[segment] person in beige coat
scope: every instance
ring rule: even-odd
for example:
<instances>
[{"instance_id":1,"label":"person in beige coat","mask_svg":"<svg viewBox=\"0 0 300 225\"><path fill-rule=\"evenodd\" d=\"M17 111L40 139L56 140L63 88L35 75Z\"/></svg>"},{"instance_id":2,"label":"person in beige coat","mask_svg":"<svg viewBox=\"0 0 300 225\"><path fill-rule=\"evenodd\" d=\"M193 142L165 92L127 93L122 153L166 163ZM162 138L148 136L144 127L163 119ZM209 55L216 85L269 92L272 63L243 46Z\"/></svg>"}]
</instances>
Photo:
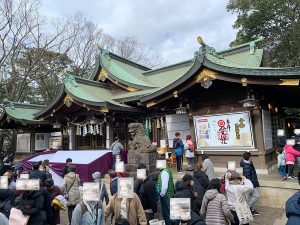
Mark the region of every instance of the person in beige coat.
<instances>
[{"instance_id":1,"label":"person in beige coat","mask_svg":"<svg viewBox=\"0 0 300 225\"><path fill-rule=\"evenodd\" d=\"M127 219L130 225L136 225L138 220L140 225L147 225L147 222L145 214L141 203L139 198L134 192L133 197L133 198L124 199L118 198L117 193L112 197L112 198L107 206L105 210L105 223L112 213L114 213L113 220L112 224L115 224L116 221L120 219ZM123 207L120 206L122 205Z\"/></svg>"},{"instance_id":2,"label":"person in beige coat","mask_svg":"<svg viewBox=\"0 0 300 225\"><path fill-rule=\"evenodd\" d=\"M76 167L73 165L71 165L68 169L69 173L64 176L64 182L62 190L68 195L67 203L68 209L68 216L69 222L71 225L72 215L73 211L76 206L81 200L79 187L80 185L80 180L79 175L75 173Z\"/></svg>"},{"instance_id":3,"label":"person in beige coat","mask_svg":"<svg viewBox=\"0 0 300 225\"><path fill-rule=\"evenodd\" d=\"M206 224L209 225L227 225L229 220L230 221L234 222L234 218L231 212L226 198L223 194L219 192L220 188L220 179L212 179L210 185L209 189L205 194L203 198L200 214L206 219Z\"/></svg>"}]
</instances>

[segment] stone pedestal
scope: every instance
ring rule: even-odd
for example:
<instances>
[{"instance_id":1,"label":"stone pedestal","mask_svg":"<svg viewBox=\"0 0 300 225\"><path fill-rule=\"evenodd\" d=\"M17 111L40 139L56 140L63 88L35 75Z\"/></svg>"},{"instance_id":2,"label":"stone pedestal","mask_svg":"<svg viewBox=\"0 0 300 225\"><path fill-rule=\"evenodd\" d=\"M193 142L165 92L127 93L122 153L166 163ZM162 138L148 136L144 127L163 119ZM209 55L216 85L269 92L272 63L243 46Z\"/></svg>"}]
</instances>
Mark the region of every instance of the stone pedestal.
<instances>
[{"instance_id":1,"label":"stone pedestal","mask_svg":"<svg viewBox=\"0 0 300 225\"><path fill-rule=\"evenodd\" d=\"M152 179L156 180L158 178L159 172L156 168L156 161L158 157L157 152L143 153L142 153L135 151L128 151L128 164L125 165L125 169L127 176L136 178L136 173L138 165L138 164L142 163L146 165L147 169L149 172L152 178Z\"/></svg>"}]
</instances>

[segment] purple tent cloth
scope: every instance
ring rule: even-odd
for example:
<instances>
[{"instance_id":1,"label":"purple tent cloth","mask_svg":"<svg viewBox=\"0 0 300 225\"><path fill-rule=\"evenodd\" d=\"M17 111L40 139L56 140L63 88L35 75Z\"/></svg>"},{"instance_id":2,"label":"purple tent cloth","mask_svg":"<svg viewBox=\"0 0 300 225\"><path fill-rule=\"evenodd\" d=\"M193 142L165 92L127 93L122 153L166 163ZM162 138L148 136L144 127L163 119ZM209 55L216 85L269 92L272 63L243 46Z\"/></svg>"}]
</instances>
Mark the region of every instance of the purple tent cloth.
<instances>
[{"instance_id":1,"label":"purple tent cloth","mask_svg":"<svg viewBox=\"0 0 300 225\"><path fill-rule=\"evenodd\" d=\"M80 178L81 184L84 182L88 182L92 181L92 174L97 171L101 172L102 175L107 174L108 170L112 168L112 152L108 152L97 158L87 163L80 163L78 160L72 164L76 166L76 173L79 174ZM56 154L56 150L51 152L45 152L36 154L26 159L21 161L23 168L27 171L31 171L32 163L35 157L42 155L49 154ZM51 157L49 157L49 167L57 174L61 176L63 175L63 169L65 165L65 162L53 162L51 161ZM81 151L81 153L85 153L85 151ZM76 150L75 150L71 152L76 152ZM31 162L29 161L32 160Z\"/></svg>"}]
</instances>

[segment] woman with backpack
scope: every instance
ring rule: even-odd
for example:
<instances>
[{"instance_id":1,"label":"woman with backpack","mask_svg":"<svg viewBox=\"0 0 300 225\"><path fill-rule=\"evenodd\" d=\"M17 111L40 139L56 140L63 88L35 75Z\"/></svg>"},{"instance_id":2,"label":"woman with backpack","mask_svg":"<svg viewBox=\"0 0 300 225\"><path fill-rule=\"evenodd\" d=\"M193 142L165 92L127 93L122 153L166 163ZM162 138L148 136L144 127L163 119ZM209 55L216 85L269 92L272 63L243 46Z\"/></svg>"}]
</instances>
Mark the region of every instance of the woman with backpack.
<instances>
[{"instance_id":1,"label":"woman with backpack","mask_svg":"<svg viewBox=\"0 0 300 225\"><path fill-rule=\"evenodd\" d=\"M81 200L80 196L80 192L79 188L80 184L80 180L79 175L75 173L76 168L74 165L70 165L68 169L68 174L66 174L64 178L64 182L63 187L64 195L68 202L67 204L68 208L68 215L69 223L71 223L73 210L80 201Z\"/></svg>"},{"instance_id":2,"label":"woman with backpack","mask_svg":"<svg viewBox=\"0 0 300 225\"><path fill-rule=\"evenodd\" d=\"M209 225L227 225L229 220L233 222L234 222L234 218L230 211L227 200L224 194L220 193L220 179L212 179L210 183L210 185L209 189L205 194L202 203L200 214L206 218L206 224Z\"/></svg>"},{"instance_id":3,"label":"woman with backpack","mask_svg":"<svg viewBox=\"0 0 300 225\"><path fill-rule=\"evenodd\" d=\"M184 143L185 157L187 158L187 162L189 166L190 164L194 169L194 161L195 153L194 155L195 147L195 146L191 139L192 138L191 135L187 135L185 140Z\"/></svg>"}]
</instances>

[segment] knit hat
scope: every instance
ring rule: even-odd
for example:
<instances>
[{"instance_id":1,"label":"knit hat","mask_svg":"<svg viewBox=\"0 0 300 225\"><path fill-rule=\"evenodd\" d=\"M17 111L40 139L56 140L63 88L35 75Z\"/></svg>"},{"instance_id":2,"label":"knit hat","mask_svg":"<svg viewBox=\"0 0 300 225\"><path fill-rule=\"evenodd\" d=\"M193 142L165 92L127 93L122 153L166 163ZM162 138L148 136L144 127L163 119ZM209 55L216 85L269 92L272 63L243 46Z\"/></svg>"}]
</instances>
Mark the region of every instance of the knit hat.
<instances>
[{"instance_id":1,"label":"knit hat","mask_svg":"<svg viewBox=\"0 0 300 225\"><path fill-rule=\"evenodd\" d=\"M69 165L68 172L75 172L76 168L76 166L72 165L70 167Z\"/></svg>"},{"instance_id":2,"label":"knit hat","mask_svg":"<svg viewBox=\"0 0 300 225\"><path fill-rule=\"evenodd\" d=\"M194 169L192 165L189 165L186 167L186 171L194 171Z\"/></svg>"},{"instance_id":3,"label":"knit hat","mask_svg":"<svg viewBox=\"0 0 300 225\"><path fill-rule=\"evenodd\" d=\"M101 180L101 173L97 171L93 173L92 176L92 177L94 181L98 181Z\"/></svg>"},{"instance_id":4,"label":"knit hat","mask_svg":"<svg viewBox=\"0 0 300 225\"><path fill-rule=\"evenodd\" d=\"M232 171L231 174L230 180L241 179L242 178L240 174L234 171Z\"/></svg>"},{"instance_id":5,"label":"knit hat","mask_svg":"<svg viewBox=\"0 0 300 225\"><path fill-rule=\"evenodd\" d=\"M186 182L192 180L193 177L189 174L185 174L182 179L183 182Z\"/></svg>"}]
</instances>

